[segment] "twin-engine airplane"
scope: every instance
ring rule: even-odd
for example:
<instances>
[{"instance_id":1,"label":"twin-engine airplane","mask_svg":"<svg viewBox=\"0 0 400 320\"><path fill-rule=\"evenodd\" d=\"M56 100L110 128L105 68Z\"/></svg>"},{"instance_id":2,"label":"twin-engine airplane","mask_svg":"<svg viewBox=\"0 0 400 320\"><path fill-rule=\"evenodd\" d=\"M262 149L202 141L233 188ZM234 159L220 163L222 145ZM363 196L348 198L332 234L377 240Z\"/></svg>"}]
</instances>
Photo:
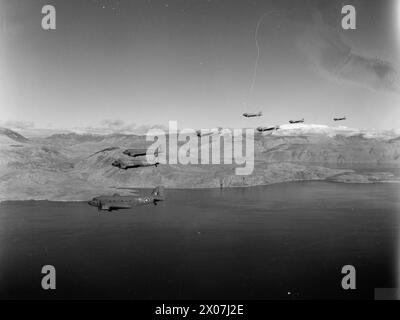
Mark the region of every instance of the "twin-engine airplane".
<instances>
[{"instance_id":1,"label":"twin-engine airplane","mask_svg":"<svg viewBox=\"0 0 400 320\"><path fill-rule=\"evenodd\" d=\"M262 116L262 112L261 111L257 113L243 113L243 116L248 118L253 117L258 117Z\"/></svg>"},{"instance_id":2,"label":"twin-engine airplane","mask_svg":"<svg viewBox=\"0 0 400 320\"><path fill-rule=\"evenodd\" d=\"M304 123L304 119L300 119L302 120L290 120L289 123L293 124L300 123Z\"/></svg>"},{"instance_id":3,"label":"twin-engine airplane","mask_svg":"<svg viewBox=\"0 0 400 320\"><path fill-rule=\"evenodd\" d=\"M217 134L221 134L221 133L223 129L220 127L216 129L206 130L198 130L197 129L196 134L198 137L202 137L211 136Z\"/></svg>"},{"instance_id":4,"label":"twin-engine airplane","mask_svg":"<svg viewBox=\"0 0 400 320\"><path fill-rule=\"evenodd\" d=\"M145 148L135 148L131 149L127 149L123 151L123 154L127 155L131 157L135 157L146 156L147 154L148 151L149 153L150 154L154 154L155 157L158 157L159 151L160 153L159 148L157 148L153 151L154 150L149 150Z\"/></svg>"},{"instance_id":5,"label":"twin-engine airplane","mask_svg":"<svg viewBox=\"0 0 400 320\"><path fill-rule=\"evenodd\" d=\"M117 159L112 162L112 166L122 169L126 170L131 168L148 167L153 166L157 167L159 164L159 162L148 162L145 158L145 160L134 159L129 161L126 161L121 159Z\"/></svg>"},{"instance_id":6,"label":"twin-engine airplane","mask_svg":"<svg viewBox=\"0 0 400 320\"><path fill-rule=\"evenodd\" d=\"M332 120L336 121L339 121L346 120L346 117L342 117L340 118L335 118Z\"/></svg>"},{"instance_id":7,"label":"twin-engine airplane","mask_svg":"<svg viewBox=\"0 0 400 320\"><path fill-rule=\"evenodd\" d=\"M257 131L261 132L270 131L277 130L279 129L279 125L275 125L277 126L263 127L257 127L257 129L256 127Z\"/></svg>"},{"instance_id":8,"label":"twin-engine airplane","mask_svg":"<svg viewBox=\"0 0 400 320\"><path fill-rule=\"evenodd\" d=\"M157 205L158 202L164 200L164 187L156 187L149 196L136 196L138 195L120 196L119 194L115 194L112 196L99 196L94 198L87 203L91 206L97 207L99 211L109 211L123 209L129 209L133 207L152 204Z\"/></svg>"}]
</instances>

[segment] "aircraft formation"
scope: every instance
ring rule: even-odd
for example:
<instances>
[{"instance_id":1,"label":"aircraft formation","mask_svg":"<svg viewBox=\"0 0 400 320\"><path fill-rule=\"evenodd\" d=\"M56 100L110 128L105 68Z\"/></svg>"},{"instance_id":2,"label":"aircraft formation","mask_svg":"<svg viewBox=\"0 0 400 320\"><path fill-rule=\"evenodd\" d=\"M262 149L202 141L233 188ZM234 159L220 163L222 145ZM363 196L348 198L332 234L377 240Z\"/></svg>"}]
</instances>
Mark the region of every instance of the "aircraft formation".
<instances>
[{"instance_id":1,"label":"aircraft formation","mask_svg":"<svg viewBox=\"0 0 400 320\"><path fill-rule=\"evenodd\" d=\"M134 194L127 196L122 196L118 194L115 194L111 196L98 196L87 202L91 206L97 207L99 211L110 211L124 209L130 209L137 206L152 204L157 205L158 202L164 200L163 193L163 187L159 186L154 189L149 196L141 196ZM121 159L116 159L110 164L113 166L125 170L132 168L137 168L153 166L157 167L159 163L157 160L160 151L158 147L154 152L154 162L148 162L147 157L148 150L145 148L133 148L122 151L123 154L129 157L129 160ZM221 134L222 128L218 128L218 130L210 131L205 131L197 130L196 133L197 137L211 136L215 134ZM274 125L276 126L257 127L256 130L261 133L275 131L280 129L279 125ZM243 116L247 118L259 117L263 116L261 111L257 113L243 113ZM299 120L289 120L290 124L304 123L305 122L304 118ZM342 121L346 120L346 117L334 117L333 121ZM108 148L98 152L115 150L117 148ZM120 189L133 189L131 188L117 188Z\"/></svg>"},{"instance_id":2,"label":"aircraft formation","mask_svg":"<svg viewBox=\"0 0 400 320\"><path fill-rule=\"evenodd\" d=\"M157 205L158 202L164 200L163 191L163 187L159 186L154 189L149 196L140 196L134 191L132 191L137 189L121 187L117 189L127 189L134 194L126 196L122 196L117 193L111 196L108 195L98 196L87 202L91 206L97 207L99 212L102 211L106 211L110 212L114 210L125 209L130 209L137 206L152 204ZM122 152L125 155L129 157L129 160L121 159L116 159L110 164L113 166L125 170L132 168L136 168L153 166L157 167L160 163L155 159L157 159L160 151L158 147L154 152L154 162L148 162L147 157L148 150L143 148L138 148L134 149L127 149ZM109 151L117 148L108 148L101 151Z\"/></svg>"},{"instance_id":3,"label":"aircraft formation","mask_svg":"<svg viewBox=\"0 0 400 320\"><path fill-rule=\"evenodd\" d=\"M139 196L135 190L137 189L121 187L117 189L126 189L131 190L132 195L122 196L116 193L112 196L108 195L98 196L87 202L91 206L97 207L99 212L102 211L106 211L110 212L114 210L126 209L130 209L137 206L152 204L157 205L157 203L164 200L164 188L160 186L154 189L149 196ZM153 166L157 167L160 163L155 159L157 159L160 151L158 147L154 152L155 162L148 162L147 157L148 150L143 148L138 148L134 149L125 149L122 153L130 158L129 160L121 159L115 159L110 165L126 170L132 168L136 168ZM98 152L109 151L119 148L108 148Z\"/></svg>"},{"instance_id":4,"label":"aircraft formation","mask_svg":"<svg viewBox=\"0 0 400 320\"><path fill-rule=\"evenodd\" d=\"M275 126L262 127L262 126L257 127L256 130L261 133L269 131L275 131L280 129L279 125L275 125ZM259 117L262 116L262 111L261 111L257 113L243 113L242 115L247 118L255 117ZM289 120L289 123L292 124L304 123L305 122L304 117L303 119L295 120ZM346 120L346 117L337 117L333 118L333 121L342 121Z\"/></svg>"}]
</instances>

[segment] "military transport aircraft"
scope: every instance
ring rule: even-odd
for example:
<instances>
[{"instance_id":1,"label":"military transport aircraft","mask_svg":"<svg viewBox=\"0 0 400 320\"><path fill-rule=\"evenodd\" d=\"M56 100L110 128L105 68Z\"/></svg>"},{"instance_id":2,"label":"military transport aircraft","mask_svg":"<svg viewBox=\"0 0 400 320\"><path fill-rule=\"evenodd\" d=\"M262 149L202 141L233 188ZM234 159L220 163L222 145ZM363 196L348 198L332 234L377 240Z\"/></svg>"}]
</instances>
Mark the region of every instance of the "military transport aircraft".
<instances>
[{"instance_id":1,"label":"military transport aircraft","mask_svg":"<svg viewBox=\"0 0 400 320\"><path fill-rule=\"evenodd\" d=\"M218 130L214 129L209 130L205 130L205 132L200 131L202 130L197 130L196 133L198 137L209 136L216 134L220 134L222 130L221 126L220 128L219 126Z\"/></svg>"},{"instance_id":2,"label":"military transport aircraft","mask_svg":"<svg viewBox=\"0 0 400 320\"><path fill-rule=\"evenodd\" d=\"M289 123L293 124L300 123L304 123L304 119L300 119L302 120L290 120Z\"/></svg>"},{"instance_id":3,"label":"military transport aircraft","mask_svg":"<svg viewBox=\"0 0 400 320\"><path fill-rule=\"evenodd\" d=\"M144 148L134 148L132 149L127 149L123 151L123 154L127 155L131 157L136 157L145 156L147 155L148 149ZM158 157L159 151L160 153L159 148L157 148L153 151L154 150L149 150L150 151L149 154L154 153L154 157Z\"/></svg>"},{"instance_id":4,"label":"military transport aircraft","mask_svg":"<svg viewBox=\"0 0 400 320\"><path fill-rule=\"evenodd\" d=\"M279 125L275 125L277 126L263 127L257 127L257 129L256 127L257 131L261 132L270 131L277 130L279 129Z\"/></svg>"},{"instance_id":5,"label":"military transport aircraft","mask_svg":"<svg viewBox=\"0 0 400 320\"><path fill-rule=\"evenodd\" d=\"M257 113L243 113L243 116L248 118L253 117L258 117L262 116L262 112L261 111Z\"/></svg>"},{"instance_id":6,"label":"military transport aircraft","mask_svg":"<svg viewBox=\"0 0 400 320\"><path fill-rule=\"evenodd\" d=\"M332 120L336 121L339 121L346 120L346 117L342 117L340 118L335 118Z\"/></svg>"},{"instance_id":7,"label":"military transport aircraft","mask_svg":"<svg viewBox=\"0 0 400 320\"><path fill-rule=\"evenodd\" d=\"M157 202L164 200L164 191L163 187L156 187L149 196L142 196L132 195L122 196L118 194L115 194L111 196L99 196L94 198L87 203L91 206L97 207L99 211L109 211L123 209L129 209L133 207L151 204L157 205Z\"/></svg>"},{"instance_id":8,"label":"military transport aircraft","mask_svg":"<svg viewBox=\"0 0 400 320\"><path fill-rule=\"evenodd\" d=\"M112 166L118 167L118 168L126 170L130 168L134 168L145 167L153 166L157 167L159 164L159 162L157 162L151 163L146 160L140 160L136 159L128 161L125 161L121 159L117 159L112 162Z\"/></svg>"}]
</instances>

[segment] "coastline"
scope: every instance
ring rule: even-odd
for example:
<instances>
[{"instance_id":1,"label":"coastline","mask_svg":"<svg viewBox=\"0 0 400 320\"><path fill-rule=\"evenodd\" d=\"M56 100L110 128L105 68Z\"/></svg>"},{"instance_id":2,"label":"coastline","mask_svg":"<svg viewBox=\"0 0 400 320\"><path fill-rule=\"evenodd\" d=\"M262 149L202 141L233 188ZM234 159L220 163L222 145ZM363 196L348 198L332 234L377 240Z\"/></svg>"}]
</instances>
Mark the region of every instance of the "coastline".
<instances>
[{"instance_id":1,"label":"coastline","mask_svg":"<svg viewBox=\"0 0 400 320\"><path fill-rule=\"evenodd\" d=\"M232 185L220 187L214 186L205 186L201 187L197 186L190 187L168 186L164 186L169 190L225 190L241 188L250 188L274 185L279 184L301 182L312 182L317 181L322 182L342 184L352 184L356 185L375 184L400 183L400 177L396 177L393 173L387 172L379 172L376 176L370 173L362 175L357 173L351 169L325 177L317 178L301 179L279 180L264 183L241 185ZM43 197L43 195L32 196L18 191L18 197L12 196L1 198L0 203L27 201L42 202L40 201L57 202L84 202L93 197L102 194L107 194L118 193L122 195L129 195L129 192L124 192L122 189L117 191L113 188L105 188L101 187L97 190L95 189L91 190L79 191L81 197L74 197L70 195L59 196L55 195L48 197ZM134 188L141 192L146 193L146 191L151 190L153 186L135 186ZM393 179L388 179L389 175Z\"/></svg>"}]
</instances>

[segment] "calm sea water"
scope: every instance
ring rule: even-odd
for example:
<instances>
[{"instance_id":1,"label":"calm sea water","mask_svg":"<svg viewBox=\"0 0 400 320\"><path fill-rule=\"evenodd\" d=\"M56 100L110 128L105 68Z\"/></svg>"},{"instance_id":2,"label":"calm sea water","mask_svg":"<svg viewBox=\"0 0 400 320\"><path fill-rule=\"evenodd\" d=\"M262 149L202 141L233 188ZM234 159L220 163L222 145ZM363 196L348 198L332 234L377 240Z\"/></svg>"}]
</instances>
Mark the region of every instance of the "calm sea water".
<instances>
[{"instance_id":1,"label":"calm sea water","mask_svg":"<svg viewBox=\"0 0 400 320\"><path fill-rule=\"evenodd\" d=\"M218 190L167 190L167 201L160 205L143 207L99 215L96 209L81 202L9 202L0 204L0 298L63 298L192 299L254 299L277 298L289 299L374 298L374 288L397 288L397 272L400 199L400 184L345 184L322 182L298 182L259 187ZM357 272L357 291L345 291L341 289L341 267L347 264L355 265ZM57 272L57 288L54 292L41 290L41 267L46 264L54 265Z\"/></svg>"}]
</instances>

